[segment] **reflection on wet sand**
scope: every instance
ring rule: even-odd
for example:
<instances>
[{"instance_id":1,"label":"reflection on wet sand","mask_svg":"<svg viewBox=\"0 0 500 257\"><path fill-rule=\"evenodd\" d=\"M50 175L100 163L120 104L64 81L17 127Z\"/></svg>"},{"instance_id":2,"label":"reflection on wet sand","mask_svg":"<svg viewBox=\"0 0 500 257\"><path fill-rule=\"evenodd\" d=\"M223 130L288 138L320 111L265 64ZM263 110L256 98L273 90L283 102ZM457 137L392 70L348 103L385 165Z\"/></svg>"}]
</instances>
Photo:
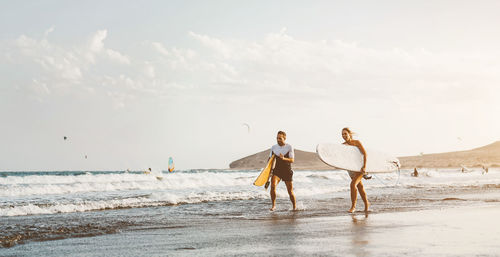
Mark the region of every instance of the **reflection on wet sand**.
<instances>
[{"instance_id":1,"label":"reflection on wet sand","mask_svg":"<svg viewBox=\"0 0 500 257\"><path fill-rule=\"evenodd\" d=\"M351 251L356 257L370 256L369 247L366 247L370 244L369 237L369 227L368 212L366 212L362 215L351 215L352 219L352 232L351 237L352 235L351 244Z\"/></svg>"},{"instance_id":2,"label":"reflection on wet sand","mask_svg":"<svg viewBox=\"0 0 500 257\"><path fill-rule=\"evenodd\" d=\"M298 237L301 235L297 220L297 212L292 211L284 215L283 214L273 213L271 215L271 221L266 228L266 233L269 241L267 242L272 242L271 247L269 250L269 256L276 256L281 255L284 251L292 255L301 255L301 251Z\"/></svg>"}]
</instances>

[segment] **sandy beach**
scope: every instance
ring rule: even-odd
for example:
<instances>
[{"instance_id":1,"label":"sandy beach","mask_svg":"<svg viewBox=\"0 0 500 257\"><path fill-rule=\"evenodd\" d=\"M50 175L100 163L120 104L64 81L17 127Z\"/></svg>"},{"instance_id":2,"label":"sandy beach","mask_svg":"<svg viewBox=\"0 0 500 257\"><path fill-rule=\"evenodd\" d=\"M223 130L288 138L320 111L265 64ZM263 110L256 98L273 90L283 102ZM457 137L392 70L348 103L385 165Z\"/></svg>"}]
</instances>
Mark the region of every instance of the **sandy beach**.
<instances>
[{"instance_id":1,"label":"sandy beach","mask_svg":"<svg viewBox=\"0 0 500 257\"><path fill-rule=\"evenodd\" d=\"M229 1L98 1L1 1L0 19L0 257L173 256L228 256L483 257L500 256L500 52L500 1Z\"/></svg>"},{"instance_id":2,"label":"sandy beach","mask_svg":"<svg viewBox=\"0 0 500 257\"><path fill-rule=\"evenodd\" d=\"M361 213L332 217L303 217L291 212L270 215L268 220L211 221L189 229L181 228L130 231L123 233L87 238L77 238L55 241L39 242L0 251L5 256L167 256L344 256L498 256L500 235L497 229L500 225L498 217L500 204L489 204L480 206L464 207L393 213Z\"/></svg>"},{"instance_id":3,"label":"sandy beach","mask_svg":"<svg viewBox=\"0 0 500 257\"><path fill-rule=\"evenodd\" d=\"M500 221L497 217L500 212L500 171L495 169L484 175L480 170L465 174L455 170L436 171L432 170L422 171L422 177L413 178L406 169L399 179L395 174L377 174L376 178L365 182L372 206L370 212L359 211L349 215L348 175L337 171L319 171L297 172L297 194L299 211L293 212L283 187L279 187L276 211L270 213L268 193L260 188L248 186L247 181L255 176L254 172L236 172L222 171L210 173L195 173L203 177L205 185L198 194L207 196L191 203L184 199L176 204L155 202L136 207L119 207L83 211L75 210L62 214L63 209L52 214L20 215L5 212L1 219L0 228L13 236L20 235L26 238L9 247L0 248L0 256L423 256L498 256L500 235L498 231ZM241 179L241 186L230 187L226 185L223 191L228 191L235 196L224 195L214 199L214 191L207 195L206 190L220 190L209 186L208 178L215 176ZM113 174L99 174L101 179L110 176L126 179L133 175ZM179 173L178 184L193 173ZM145 180L142 189L148 185L156 185L156 181ZM193 199L194 190L186 190L188 199ZM241 190L248 190L249 197L241 196ZM358 210L363 210L363 202L358 202ZM141 192L141 201L145 201L144 188ZM94 178L89 174L85 179ZM79 197L86 195L78 193Z\"/></svg>"}]
</instances>

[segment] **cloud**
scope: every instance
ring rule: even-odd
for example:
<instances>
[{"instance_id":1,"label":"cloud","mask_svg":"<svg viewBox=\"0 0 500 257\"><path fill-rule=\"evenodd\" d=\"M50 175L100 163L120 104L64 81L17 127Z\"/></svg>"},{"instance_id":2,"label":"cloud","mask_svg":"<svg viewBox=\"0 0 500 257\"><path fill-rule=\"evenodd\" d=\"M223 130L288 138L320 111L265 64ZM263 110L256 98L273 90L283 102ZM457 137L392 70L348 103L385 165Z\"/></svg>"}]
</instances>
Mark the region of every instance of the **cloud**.
<instances>
[{"instance_id":1,"label":"cloud","mask_svg":"<svg viewBox=\"0 0 500 257\"><path fill-rule=\"evenodd\" d=\"M361 101L365 99L382 99L387 98L400 99L417 98L433 104L436 100L455 103L477 99L488 95L473 90L481 79L482 92L491 91L500 79L498 75L489 74L490 80L484 81L483 76L486 69L483 64L486 57L491 62L498 64L494 57L480 56L466 56L448 53L432 53L423 49L410 50L404 49L380 50L361 46L354 42L346 42L339 40L330 41L326 40L314 41L299 40L283 32L271 33L261 40L254 42L240 40L215 38L190 32L189 35L207 49L211 55L203 58L206 67L214 69L211 84L219 84L224 91L228 82L235 86L250 87L256 90L256 94L264 91L268 94L280 94L300 98L309 97L319 99L341 101L347 97L354 96ZM468 94L471 90L477 93Z\"/></svg>"},{"instance_id":2,"label":"cloud","mask_svg":"<svg viewBox=\"0 0 500 257\"><path fill-rule=\"evenodd\" d=\"M40 94L44 94L49 95L51 93L46 83L41 82L37 81L39 80L33 79L33 83L32 86L33 86L35 91L36 91Z\"/></svg>"},{"instance_id":3,"label":"cloud","mask_svg":"<svg viewBox=\"0 0 500 257\"><path fill-rule=\"evenodd\" d=\"M170 53L169 52L161 43L157 42L153 42L152 44L155 49L160 53L166 56L170 56Z\"/></svg>"},{"instance_id":4,"label":"cloud","mask_svg":"<svg viewBox=\"0 0 500 257\"><path fill-rule=\"evenodd\" d=\"M35 60L38 63L47 71L53 74L58 74L59 78L67 81L77 83L82 79L82 74L80 68L73 62L69 59L63 56L62 57L54 56L43 56Z\"/></svg>"},{"instance_id":5,"label":"cloud","mask_svg":"<svg viewBox=\"0 0 500 257\"><path fill-rule=\"evenodd\" d=\"M95 33L90 42L90 43L89 47L92 52L97 52L95 53L102 51L104 48L104 42L103 42L107 36L107 30L100 30Z\"/></svg>"},{"instance_id":6,"label":"cloud","mask_svg":"<svg viewBox=\"0 0 500 257\"><path fill-rule=\"evenodd\" d=\"M49 34L53 32L55 29L55 27L51 26L53 27L51 27L44 32L44 38L47 38Z\"/></svg>"},{"instance_id":7,"label":"cloud","mask_svg":"<svg viewBox=\"0 0 500 257\"><path fill-rule=\"evenodd\" d=\"M86 54L87 59L92 63L95 63L96 54L97 55L104 53L108 58L122 64L131 64L130 57L123 54L116 50L105 48L104 43L105 38L106 40L107 34L107 30L99 30L93 36L89 43L89 50Z\"/></svg>"},{"instance_id":8,"label":"cloud","mask_svg":"<svg viewBox=\"0 0 500 257\"><path fill-rule=\"evenodd\" d=\"M148 62L145 62L144 73L146 76L152 79L154 79L156 76L156 71L154 66Z\"/></svg>"},{"instance_id":9,"label":"cloud","mask_svg":"<svg viewBox=\"0 0 500 257\"><path fill-rule=\"evenodd\" d=\"M71 107L102 111L97 120L123 127L116 119L107 118L119 109L133 124L136 119L153 120L161 125L163 121L170 125L173 119L184 131L171 126L173 133L200 135L201 131L219 134L221 129L214 125L213 120L230 122L241 118L252 119L263 127L271 128L282 127L293 129L303 140L303 146L326 138L319 136L338 126L352 126L374 145L378 139L380 146L395 149L411 145L410 140L425 140L440 141L443 134L457 136L454 129L463 127L463 135L472 128L489 131L481 134L494 134L498 124L493 118L500 110L495 99L500 93L499 57L494 54L478 51L474 54L434 52L424 49L378 49L367 46L364 42L348 42L341 40L308 40L295 37L284 30L253 39L227 38L190 32L186 33L189 47L162 42L152 42L145 39L138 42L121 41L119 45L113 45L113 31L100 30L74 41L82 43L69 44L50 38L57 31L51 28L41 37L22 35L9 41L0 41L2 76L0 80L1 91L34 101L49 101L58 107L73 101L86 105ZM58 112L65 113L64 108L58 108ZM12 90L2 90L10 85ZM387 136L396 139L387 141Z\"/></svg>"},{"instance_id":10,"label":"cloud","mask_svg":"<svg viewBox=\"0 0 500 257\"><path fill-rule=\"evenodd\" d=\"M234 47L231 46L230 42L225 42L219 39L210 37L206 35L197 34L193 32L189 32L189 35L206 46L212 49L213 50L217 51L216 54L220 54L221 55L225 58L230 58L234 52Z\"/></svg>"},{"instance_id":11,"label":"cloud","mask_svg":"<svg viewBox=\"0 0 500 257\"><path fill-rule=\"evenodd\" d=\"M63 45L49 41L48 36L55 29L49 28L41 40L23 35L16 39L14 51L4 54L25 68L29 83L44 83L50 93L65 87L72 87L74 92L83 92L113 96L121 95L138 96L142 95L154 98L173 97L204 99L216 99L220 101L239 101L246 99L263 102L275 99L292 103L297 101L322 102L330 105L347 101L387 101L397 105L418 104L432 104L437 101L453 104L460 104L483 100L498 92L496 86L500 80L500 75L496 72L500 64L497 57L486 54L464 55L443 52L434 53L424 49L396 49L383 50L362 46L356 42L347 42L340 40L322 40L314 41L295 38L287 33L285 29L277 33L271 33L253 41L233 38L220 38L191 32L187 33L193 47L166 46L163 42L153 42L142 45L142 48L124 53L106 46L107 30L97 30L84 45ZM119 100L127 97L114 97Z\"/></svg>"},{"instance_id":12,"label":"cloud","mask_svg":"<svg viewBox=\"0 0 500 257\"><path fill-rule=\"evenodd\" d=\"M131 64L130 58L129 57L124 55L117 51L110 49L106 49L106 52L110 59L111 59L123 64Z\"/></svg>"},{"instance_id":13,"label":"cloud","mask_svg":"<svg viewBox=\"0 0 500 257\"><path fill-rule=\"evenodd\" d=\"M49 41L48 35L56 30L52 27L44 32L43 38L38 39L23 35L10 42L3 43L8 52L4 54L6 61L10 63L10 69L17 67L25 77L18 81L17 87L38 96L35 99L42 99L47 96L49 92L58 92L66 94L78 94L83 92L95 94L99 92L99 87L106 76L115 73L116 78L127 71L125 68L133 64L130 57L118 51L105 46L104 42L107 36L107 30L99 30L92 36L88 42L81 45L63 45ZM154 68L149 67L147 76L154 75ZM121 87L116 87L113 91L121 91ZM138 66L148 66L143 63ZM146 68L138 67L145 70Z\"/></svg>"},{"instance_id":14,"label":"cloud","mask_svg":"<svg viewBox=\"0 0 500 257\"><path fill-rule=\"evenodd\" d=\"M14 41L14 45L17 52L11 53L11 56L16 56L16 58L10 60L19 65L32 69L36 72L26 72L26 75L30 75L30 73L43 74L40 78L34 78L34 81L46 81L43 83L60 86L80 83L82 78L81 64L76 56L74 52L63 49L48 42L46 38L38 40L22 35ZM36 64L43 70L37 70L37 68L31 65Z\"/></svg>"}]
</instances>

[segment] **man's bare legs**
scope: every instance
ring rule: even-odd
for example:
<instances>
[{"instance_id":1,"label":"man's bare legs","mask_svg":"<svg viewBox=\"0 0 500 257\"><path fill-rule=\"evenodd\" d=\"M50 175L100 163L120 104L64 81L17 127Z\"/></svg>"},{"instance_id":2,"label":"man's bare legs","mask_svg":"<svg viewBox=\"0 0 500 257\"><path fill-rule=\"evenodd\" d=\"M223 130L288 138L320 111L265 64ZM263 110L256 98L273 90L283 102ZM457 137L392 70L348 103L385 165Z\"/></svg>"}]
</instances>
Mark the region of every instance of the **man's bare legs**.
<instances>
[{"instance_id":1,"label":"man's bare legs","mask_svg":"<svg viewBox=\"0 0 500 257\"><path fill-rule=\"evenodd\" d=\"M292 202L294 212L296 209L297 211L296 204L296 199L293 190L293 181L285 181L285 182L289 196L291 202Z\"/></svg>"},{"instance_id":2,"label":"man's bare legs","mask_svg":"<svg viewBox=\"0 0 500 257\"><path fill-rule=\"evenodd\" d=\"M276 187L280 180L280 178L276 176L273 175L271 179L271 186L270 193L272 204L272 208L271 206L270 210L273 211L275 210L276 196Z\"/></svg>"},{"instance_id":3,"label":"man's bare legs","mask_svg":"<svg viewBox=\"0 0 500 257\"><path fill-rule=\"evenodd\" d=\"M270 208L271 212L275 210L276 198L276 187L279 182L280 182L280 178L276 176L273 176L271 180L271 187L270 192L272 203L272 207ZM296 199L293 190L293 182L291 181L285 181L285 182L289 196L293 206L293 210L297 210L296 205Z\"/></svg>"},{"instance_id":4,"label":"man's bare legs","mask_svg":"<svg viewBox=\"0 0 500 257\"><path fill-rule=\"evenodd\" d=\"M352 213L355 211L357 200L357 195L359 189L359 191L362 199L365 205L365 211L369 210L370 203L368 202L365 190L361 180L363 177L363 173L357 173L355 177L354 178L353 177L350 185L351 195L351 199L352 205L349 211L348 212Z\"/></svg>"}]
</instances>

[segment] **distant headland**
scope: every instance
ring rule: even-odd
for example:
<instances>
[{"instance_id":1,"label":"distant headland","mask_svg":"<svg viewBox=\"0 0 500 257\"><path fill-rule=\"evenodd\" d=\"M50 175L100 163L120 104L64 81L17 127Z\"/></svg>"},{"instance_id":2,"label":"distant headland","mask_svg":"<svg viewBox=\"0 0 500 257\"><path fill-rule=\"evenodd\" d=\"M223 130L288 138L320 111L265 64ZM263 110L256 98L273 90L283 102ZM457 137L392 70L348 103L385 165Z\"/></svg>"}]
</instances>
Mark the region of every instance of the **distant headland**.
<instances>
[{"instance_id":1,"label":"distant headland","mask_svg":"<svg viewBox=\"0 0 500 257\"><path fill-rule=\"evenodd\" d=\"M409 169L416 168L458 168L463 166L468 167L500 167L500 140L493 143L482 147L464 151L442 153L426 154L415 156L408 156L398 157L401 163L402 168ZM293 169L298 170L328 170L333 168L323 163L314 152L302 151L295 149L295 161L293 165ZM262 169L266 164L270 149L268 149L232 162L229 165L231 169Z\"/></svg>"}]
</instances>

